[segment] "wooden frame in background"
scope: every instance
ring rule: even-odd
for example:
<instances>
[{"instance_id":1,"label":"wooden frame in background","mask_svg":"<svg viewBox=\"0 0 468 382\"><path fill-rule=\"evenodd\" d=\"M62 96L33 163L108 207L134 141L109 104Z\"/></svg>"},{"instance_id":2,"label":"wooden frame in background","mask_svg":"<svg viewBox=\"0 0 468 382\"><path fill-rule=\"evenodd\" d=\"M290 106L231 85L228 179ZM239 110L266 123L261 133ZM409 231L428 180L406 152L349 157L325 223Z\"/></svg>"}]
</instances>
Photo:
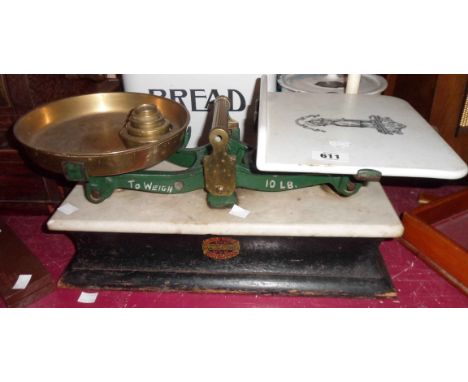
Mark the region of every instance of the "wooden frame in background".
<instances>
[{"instance_id":1,"label":"wooden frame in background","mask_svg":"<svg viewBox=\"0 0 468 382\"><path fill-rule=\"evenodd\" d=\"M465 245L455 241L437 227L437 223L451 218L459 221L460 227L465 233L463 234L468 236L468 225L465 224L468 214L468 188L447 197L437 199L410 212L405 212L403 216L403 222L405 229L403 236L401 240L403 244L413 251L432 267L465 293L468 294L468 250Z\"/></svg>"}]
</instances>

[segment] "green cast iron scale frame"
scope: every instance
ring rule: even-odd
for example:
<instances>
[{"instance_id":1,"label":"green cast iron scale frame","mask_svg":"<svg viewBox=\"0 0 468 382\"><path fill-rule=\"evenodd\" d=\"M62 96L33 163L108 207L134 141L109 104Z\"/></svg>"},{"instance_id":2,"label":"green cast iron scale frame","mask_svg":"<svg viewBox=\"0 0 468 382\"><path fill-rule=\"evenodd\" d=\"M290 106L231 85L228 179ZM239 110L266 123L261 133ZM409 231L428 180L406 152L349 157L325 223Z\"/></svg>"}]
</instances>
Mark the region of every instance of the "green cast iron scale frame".
<instances>
[{"instance_id":1,"label":"green cast iron scale frame","mask_svg":"<svg viewBox=\"0 0 468 382\"><path fill-rule=\"evenodd\" d=\"M115 189L126 189L165 194L179 194L205 188L205 183L203 167L203 158L211 153L212 149L210 144L195 148L185 148L190 138L190 129L187 130L181 146L167 161L187 169L180 171L160 171L144 170L113 176L87 177L83 163L69 162L64 163L64 174L69 181L84 182L85 196L90 202L99 203L111 196ZM377 179L380 174L372 170L361 170L356 176L340 175L306 174L279 174L261 173L255 168L253 155L254 151L240 140L240 132L238 128L231 130L227 153L236 157L236 187L266 192L278 192L320 185L330 185L336 193L342 196L349 196L355 194L366 180ZM226 196L214 195L207 192L207 200L209 207L220 208L230 207L238 202L235 191L232 195Z\"/></svg>"}]
</instances>

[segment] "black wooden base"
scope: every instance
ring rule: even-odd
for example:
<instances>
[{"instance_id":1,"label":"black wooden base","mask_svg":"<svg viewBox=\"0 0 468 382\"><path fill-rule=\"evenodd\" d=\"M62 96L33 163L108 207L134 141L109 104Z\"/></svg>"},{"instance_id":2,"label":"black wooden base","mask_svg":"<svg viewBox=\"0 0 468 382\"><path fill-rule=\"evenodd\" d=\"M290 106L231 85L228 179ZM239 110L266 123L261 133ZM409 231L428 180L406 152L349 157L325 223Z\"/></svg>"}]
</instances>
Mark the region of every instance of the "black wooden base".
<instances>
[{"instance_id":1,"label":"black wooden base","mask_svg":"<svg viewBox=\"0 0 468 382\"><path fill-rule=\"evenodd\" d=\"M370 296L393 297L395 293L378 248L381 240L358 238L311 238L289 237L233 237L241 243L239 256L224 260L216 260L203 255L202 242L210 236L106 233L77 233L70 234L77 247L76 255L58 284L63 287L72 287L104 289L184 291L198 291L220 293L252 293L298 295L343 296Z\"/></svg>"}]
</instances>

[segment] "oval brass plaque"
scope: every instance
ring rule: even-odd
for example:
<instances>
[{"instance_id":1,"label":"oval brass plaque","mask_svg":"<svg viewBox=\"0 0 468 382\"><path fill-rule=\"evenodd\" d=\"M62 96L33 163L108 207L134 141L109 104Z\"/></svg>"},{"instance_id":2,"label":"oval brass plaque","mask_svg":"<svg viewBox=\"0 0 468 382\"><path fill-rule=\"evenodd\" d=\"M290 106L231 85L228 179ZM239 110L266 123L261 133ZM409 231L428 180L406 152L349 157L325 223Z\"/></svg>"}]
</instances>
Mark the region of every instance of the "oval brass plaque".
<instances>
[{"instance_id":1,"label":"oval brass plaque","mask_svg":"<svg viewBox=\"0 0 468 382\"><path fill-rule=\"evenodd\" d=\"M228 237L213 237L208 239L204 240L202 244L203 254L208 257L217 260L224 260L232 258L240 254L240 245L239 241Z\"/></svg>"}]
</instances>

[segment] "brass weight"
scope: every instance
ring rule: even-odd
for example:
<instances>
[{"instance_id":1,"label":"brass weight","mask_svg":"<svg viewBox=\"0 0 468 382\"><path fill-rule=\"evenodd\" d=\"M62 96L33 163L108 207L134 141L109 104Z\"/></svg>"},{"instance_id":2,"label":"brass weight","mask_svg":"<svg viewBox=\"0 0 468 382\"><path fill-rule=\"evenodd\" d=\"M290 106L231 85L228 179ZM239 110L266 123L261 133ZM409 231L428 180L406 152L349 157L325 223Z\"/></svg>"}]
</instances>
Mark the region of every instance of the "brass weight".
<instances>
[{"instance_id":1,"label":"brass weight","mask_svg":"<svg viewBox=\"0 0 468 382\"><path fill-rule=\"evenodd\" d=\"M171 127L171 123L165 118L156 105L152 104L142 104L133 109L125 126L120 132L121 137L129 147L133 147L144 144L157 142L162 136L170 131Z\"/></svg>"}]
</instances>

